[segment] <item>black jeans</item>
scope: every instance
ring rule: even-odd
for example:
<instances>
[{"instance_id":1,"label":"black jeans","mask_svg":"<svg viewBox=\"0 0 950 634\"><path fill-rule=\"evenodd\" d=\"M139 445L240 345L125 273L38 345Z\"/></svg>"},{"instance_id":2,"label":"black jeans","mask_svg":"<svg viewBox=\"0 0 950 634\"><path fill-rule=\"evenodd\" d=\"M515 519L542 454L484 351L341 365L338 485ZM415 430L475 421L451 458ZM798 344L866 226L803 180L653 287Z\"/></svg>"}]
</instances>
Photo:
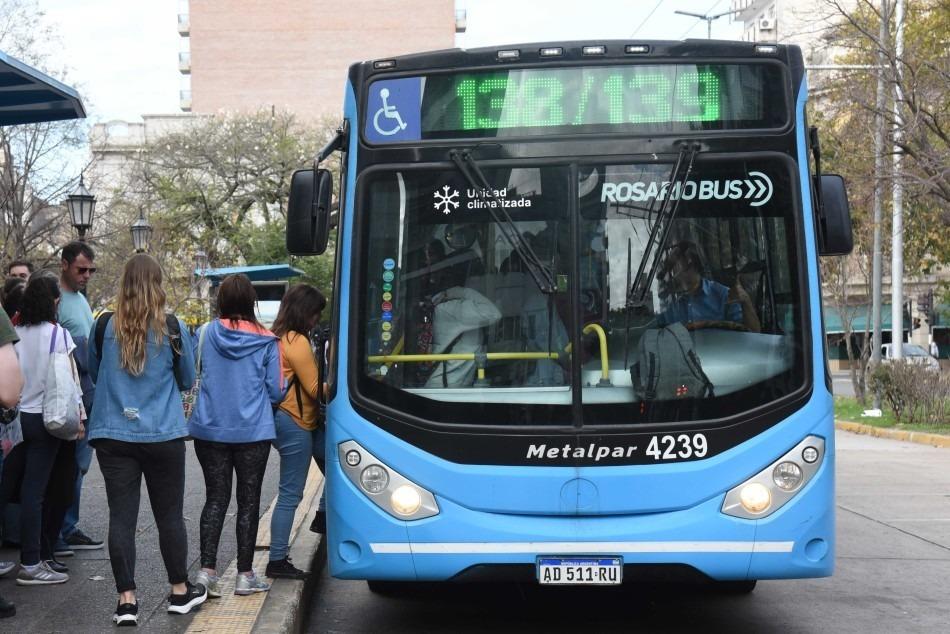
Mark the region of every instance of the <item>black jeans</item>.
<instances>
[{"instance_id":1,"label":"black jeans","mask_svg":"<svg viewBox=\"0 0 950 634\"><path fill-rule=\"evenodd\" d=\"M152 443L132 443L109 439L93 440L98 461L105 483L110 515L108 541L111 564L118 593L136 589L134 578L136 555L135 539L140 502L141 481L144 474L149 499L159 535L159 545L170 584L186 583L188 570L187 559L188 545L183 513L185 470L185 443L183 439Z\"/></svg>"},{"instance_id":2,"label":"black jeans","mask_svg":"<svg viewBox=\"0 0 950 634\"><path fill-rule=\"evenodd\" d=\"M258 530L260 499L263 478L271 446L271 441L262 441L250 443L221 443L195 439L195 453L203 470L206 487L206 501L201 515L200 526L201 566L205 568L216 569L217 552L226 513L230 504L233 472L237 474L236 494L238 511L236 524L237 544L237 572L245 572L252 569L254 551Z\"/></svg>"},{"instance_id":3,"label":"black jeans","mask_svg":"<svg viewBox=\"0 0 950 634\"><path fill-rule=\"evenodd\" d=\"M72 502L76 477L75 441L64 441L50 435L44 427L42 415L22 412L21 419L24 441L12 451L5 462L3 470L4 485L0 491L0 509L13 500L18 489L20 500L20 538L21 564L34 565L43 560L51 559L65 515Z\"/></svg>"}]
</instances>

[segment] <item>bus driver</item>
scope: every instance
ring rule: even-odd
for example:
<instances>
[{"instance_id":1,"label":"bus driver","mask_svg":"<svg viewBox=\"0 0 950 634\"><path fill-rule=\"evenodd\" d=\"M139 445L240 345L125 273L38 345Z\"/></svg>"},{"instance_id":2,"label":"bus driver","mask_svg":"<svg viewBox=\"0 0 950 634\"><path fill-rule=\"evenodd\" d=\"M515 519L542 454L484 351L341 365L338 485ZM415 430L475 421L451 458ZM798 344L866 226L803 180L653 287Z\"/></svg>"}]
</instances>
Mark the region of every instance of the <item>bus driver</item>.
<instances>
[{"instance_id":1,"label":"bus driver","mask_svg":"<svg viewBox=\"0 0 950 634\"><path fill-rule=\"evenodd\" d=\"M674 292L660 318L662 325L678 322L689 323L712 321L729 321L742 324L751 332L760 332L761 326L751 299L739 281L731 288L702 276L703 266L697 245L689 241L681 241L670 248L663 268L669 275L674 287Z\"/></svg>"}]
</instances>

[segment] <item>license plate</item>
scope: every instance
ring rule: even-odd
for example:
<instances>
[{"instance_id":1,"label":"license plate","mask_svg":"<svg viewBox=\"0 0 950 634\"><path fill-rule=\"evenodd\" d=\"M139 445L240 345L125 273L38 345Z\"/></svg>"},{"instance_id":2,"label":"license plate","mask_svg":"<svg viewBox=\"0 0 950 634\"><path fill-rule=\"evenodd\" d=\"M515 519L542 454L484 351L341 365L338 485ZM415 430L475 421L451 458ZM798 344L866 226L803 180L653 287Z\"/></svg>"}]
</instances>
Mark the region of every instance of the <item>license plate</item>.
<instances>
[{"instance_id":1,"label":"license plate","mask_svg":"<svg viewBox=\"0 0 950 634\"><path fill-rule=\"evenodd\" d=\"M538 580L541 585L619 585L622 581L622 560L618 557L539 557L537 561L538 569Z\"/></svg>"}]
</instances>

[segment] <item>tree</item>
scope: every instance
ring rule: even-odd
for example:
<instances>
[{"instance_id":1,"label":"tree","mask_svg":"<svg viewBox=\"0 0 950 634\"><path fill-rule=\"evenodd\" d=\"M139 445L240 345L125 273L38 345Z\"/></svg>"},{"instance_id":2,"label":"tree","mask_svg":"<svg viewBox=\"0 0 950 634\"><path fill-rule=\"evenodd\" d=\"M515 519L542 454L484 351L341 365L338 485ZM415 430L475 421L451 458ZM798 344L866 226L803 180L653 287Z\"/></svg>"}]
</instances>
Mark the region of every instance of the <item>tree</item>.
<instances>
[{"instance_id":1,"label":"tree","mask_svg":"<svg viewBox=\"0 0 950 634\"><path fill-rule=\"evenodd\" d=\"M54 261L58 247L68 234L68 216L62 202L65 197L76 185L76 176L69 164L73 154L82 145L84 138L84 125L76 120L70 121L20 125L0 128L0 243L0 261L28 257L42 266ZM51 68L46 51L55 40L55 33L45 23L36 3L26 0L0 0L0 49L54 77L64 80L65 72L61 69Z\"/></svg>"},{"instance_id":2,"label":"tree","mask_svg":"<svg viewBox=\"0 0 950 634\"><path fill-rule=\"evenodd\" d=\"M893 10L888 25L888 34L883 40L879 34L882 12L871 0L859 0L848 5L837 0L828 0L827 4L839 22L827 37L847 53L836 59L838 63L876 65L879 52L886 61L884 72L892 95L896 86L901 96L896 113L890 102L882 110L876 107L874 96L875 73L869 72L831 90L841 109L859 117L882 115L888 130L900 129L899 138L890 137L905 157L900 178L907 189L908 207L905 212L906 244L916 247L905 255L908 264L927 271L938 264L950 264L950 242L947 231L950 226L950 122L950 47L946 36L950 31L950 0L922 0L906 3L903 55L897 57L894 40Z\"/></svg>"},{"instance_id":3,"label":"tree","mask_svg":"<svg viewBox=\"0 0 950 634\"><path fill-rule=\"evenodd\" d=\"M132 160L126 177L111 197L110 214L123 219L124 226L142 210L155 228L150 251L163 262L168 280L170 308L185 309L194 295L193 256L198 249L207 253L212 267L290 262L306 271L304 280L318 285L324 292L331 292L332 248L323 257L292 260L285 250L286 216L290 182L293 171L312 164L313 157L334 131L328 121L316 127L300 123L291 113L267 110L249 114L237 113L195 117L179 130L162 136L144 146ZM324 166L337 171L332 162Z\"/></svg>"}]
</instances>

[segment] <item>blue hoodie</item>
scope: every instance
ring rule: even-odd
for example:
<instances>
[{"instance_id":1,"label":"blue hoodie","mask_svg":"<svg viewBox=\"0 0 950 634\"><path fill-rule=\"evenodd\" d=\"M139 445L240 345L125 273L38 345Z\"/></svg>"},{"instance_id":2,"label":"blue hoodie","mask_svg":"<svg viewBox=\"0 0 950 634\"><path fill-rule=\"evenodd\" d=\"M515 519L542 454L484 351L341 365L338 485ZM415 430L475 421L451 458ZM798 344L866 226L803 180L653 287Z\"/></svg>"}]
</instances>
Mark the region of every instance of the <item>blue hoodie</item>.
<instances>
[{"instance_id":1,"label":"blue hoodie","mask_svg":"<svg viewBox=\"0 0 950 634\"><path fill-rule=\"evenodd\" d=\"M200 355L200 387L196 405L188 423L189 434L196 439L228 443L244 443L275 439L275 428L272 404L279 404L283 399L285 387L281 369L278 340L271 332L244 321L235 322L216 320L202 327L207 329ZM197 359L200 335L194 337Z\"/></svg>"}]
</instances>

